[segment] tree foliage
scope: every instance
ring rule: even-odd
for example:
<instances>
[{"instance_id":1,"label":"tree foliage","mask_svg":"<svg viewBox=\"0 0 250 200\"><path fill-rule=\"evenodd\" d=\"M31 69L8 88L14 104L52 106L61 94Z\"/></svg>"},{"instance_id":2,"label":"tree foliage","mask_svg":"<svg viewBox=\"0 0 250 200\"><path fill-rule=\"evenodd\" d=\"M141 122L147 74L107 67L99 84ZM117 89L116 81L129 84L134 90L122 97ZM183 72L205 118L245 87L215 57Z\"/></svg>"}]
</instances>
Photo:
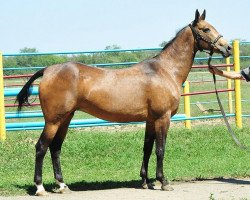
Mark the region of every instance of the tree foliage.
<instances>
[{"instance_id":1,"label":"tree foliage","mask_svg":"<svg viewBox=\"0 0 250 200\"><path fill-rule=\"evenodd\" d=\"M22 53L38 53L38 50L35 48L23 47L25 48L20 49L19 52Z\"/></svg>"}]
</instances>

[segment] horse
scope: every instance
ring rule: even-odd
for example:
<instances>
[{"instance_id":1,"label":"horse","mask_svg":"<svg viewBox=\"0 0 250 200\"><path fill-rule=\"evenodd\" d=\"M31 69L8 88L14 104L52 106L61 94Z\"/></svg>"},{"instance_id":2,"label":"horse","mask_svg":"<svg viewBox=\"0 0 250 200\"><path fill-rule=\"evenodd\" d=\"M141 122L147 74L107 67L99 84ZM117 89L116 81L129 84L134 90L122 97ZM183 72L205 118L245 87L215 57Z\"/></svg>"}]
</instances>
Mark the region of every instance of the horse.
<instances>
[{"instance_id":1,"label":"horse","mask_svg":"<svg viewBox=\"0 0 250 200\"><path fill-rule=\"evenodd\" d=\"M44 115L45 125L36 145L35 166L34 181L37 188L36 195L46 195L47 193L43 185L42 178L42 170L44 157L48 149L50 150L55 180L59 187L60 192L63 193L70 190L64 182L63 176L61 171L60 158L61 148L67 132L69 124L76 110L83 111L102 119L114 122L134 122L145 121L145 135L143 151L143 158L140 173L143 188L153 188L148 177L148 166L154 142L156 146L156 156L157 160L156 173L156 180L160 181L162 190L173 190L168 180L164 177L163 166L165 147L171 116L175 115L178 109L181 95L182 85L185 81L191 69L196 53L203 50L218 53L225 57L231 56L232 46L220 35L214 27L205 20L206 14L206 9L201 15L197 9L194 20L179 31L174 38L165 45L158 55L129 67L120 69L106 69L89 66L76 62L70 62L49 66L35 73L27 82L23 87L17 97L19 112L24 105L28 105L28 98L30 94L30 88L32 84L37 78L42 77L39 86L39 98L42 111Z\"/></svg>"}]
</instances>

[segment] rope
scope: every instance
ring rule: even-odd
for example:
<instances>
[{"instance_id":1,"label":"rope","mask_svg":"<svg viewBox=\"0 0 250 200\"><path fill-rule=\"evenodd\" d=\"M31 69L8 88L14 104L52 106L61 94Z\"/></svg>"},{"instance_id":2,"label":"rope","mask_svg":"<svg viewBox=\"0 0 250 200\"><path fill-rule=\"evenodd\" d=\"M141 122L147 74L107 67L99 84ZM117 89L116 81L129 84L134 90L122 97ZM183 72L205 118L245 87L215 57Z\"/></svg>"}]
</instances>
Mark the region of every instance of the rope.
<instances>
[{"instance_id":1,"label":"rope","mask_svg":"<svg viewBox=\"0 0 250 200\"><path fill-rule=\"evenodd\" d=\"M238 147L244 150L246 150L250 151L250 149L243 145L237 138L230 125L228 121L223 107L220 99L219 96L216 84L216 77L214 73L213 74L213 79L215 90L216 96L220 109L221 112L227 128L233 140ZM208 67L212 69L212 67L211 63L213 51L212 50L209 54L208 65Z\"/></svg>"}]
</instances>

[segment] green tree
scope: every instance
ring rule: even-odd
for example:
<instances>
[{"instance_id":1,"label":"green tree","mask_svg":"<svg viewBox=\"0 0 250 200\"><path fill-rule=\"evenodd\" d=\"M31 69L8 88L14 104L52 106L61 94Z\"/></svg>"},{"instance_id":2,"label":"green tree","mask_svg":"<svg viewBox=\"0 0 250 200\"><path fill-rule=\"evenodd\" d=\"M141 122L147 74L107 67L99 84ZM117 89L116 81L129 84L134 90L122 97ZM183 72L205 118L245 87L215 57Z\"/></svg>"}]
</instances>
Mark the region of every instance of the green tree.
<instances>
[{"instance_id":1,"label":"green tree","mask_svg":"<svg viewBox=\"0 0 250 200\"><path fill-rule=\"evenodd\" d=\"M109 45L105 47L105 50L112 50L117 49L121 49L121 46L114 44L113 45Z\"/></svg>"},{"instance_id":2,"label":"green tree","mask_svg":"<svg viewBox=\"0 0 250 200\"><path fill-rule=\"evenodd\" d=\"M16 62L19 67L30 66L32 66L33 60L36 58L33 56L17 56L16 58ZM20 49L19 52L22 53L36 53L39 51L35 48L23 47L25 48Z\"/></svg>"},{"instance_id":3,"label":"green tree","mask_svg":"<svg viewBox=\"0 0 250 200\"><path fill-rule=\"evenodd\" d=\"M158 45L161 47L165 47L165 46L168 42L169 41L164 41Z\"/></svg>"},{"instance_id":4,"label":"green tree","mask_svg":"<svg viewBox=\"0 0 250 200\"><path fill-rule=\"evenodd\" d=\"M23 47L25 48L20 49L19 52L22 53L38 53L38 50L35 48Z\"/></svg>"}]
</instances>

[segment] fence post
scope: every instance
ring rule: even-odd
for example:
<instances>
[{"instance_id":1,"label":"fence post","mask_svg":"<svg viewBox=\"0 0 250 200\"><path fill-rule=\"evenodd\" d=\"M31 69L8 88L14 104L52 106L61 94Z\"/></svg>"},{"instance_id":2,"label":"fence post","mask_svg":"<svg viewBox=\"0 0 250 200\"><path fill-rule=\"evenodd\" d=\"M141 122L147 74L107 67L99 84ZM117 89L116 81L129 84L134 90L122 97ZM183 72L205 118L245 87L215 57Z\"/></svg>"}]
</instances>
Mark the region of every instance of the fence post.
<instances>
[{"instance_id":1,"label":"fence post","mask_svg":"<svg viewBox=\"0 0 250 200\"><path fill-rule=\"evenodd\" d=\"M233 113L232 98L232 91L229 91L228 94L228 103L229 113ZM227 79L227 87L228 89L232 89L232 83L231 79ZM228 64L230 64L230 57L227 57L226 60L226 64L230 65ZM227 65L226 70L229 72L231 69L229 65L228 67Z\"/></svg>"},{"instance_id":2,"label":"fence post","mask_svg":"<svg viewBox=\"0 0 250 200\"><path fill-rule=\"evenodd\" d=\"M190 96L186 95L188 96L184 96L184 112L186 116L187 117L189 117L187 118L191 117L190 106ZM186 81L184 84L184 94L186 94L190 92L189 85L189 81ZM189 129L191 129L191 121L189 120L185 120L185 127Z\"/></svg>"},{"instance_id":3,"label":"fence post","mask_svg":"<svg viewBox=\"0 0 250 200\"><path fill-rule=\"evenodd\" d=\"M6 139L6 134L5 119L5 115L4 98L4 91L3 74L3 59L2 52L0 52L0 140L3 141Z\"/></svg>"},{"instance_id":4,"label":"fence post","mask_svg":"<svg viewBox=\"0 0 250 200\"><path fill-rule=\"evenodd\" d=\"M236 119L235 117L236 122L236 126L239 128L242 128L242 116L241 99L241 93L240 80L236 79L234 82L235 92L235 113ZM239 44L239 40L234 40L233 43L233 48L234 66L234 70L237 72L241 71L240 70L240 65Z\"/></svg>"}]
</instances>

